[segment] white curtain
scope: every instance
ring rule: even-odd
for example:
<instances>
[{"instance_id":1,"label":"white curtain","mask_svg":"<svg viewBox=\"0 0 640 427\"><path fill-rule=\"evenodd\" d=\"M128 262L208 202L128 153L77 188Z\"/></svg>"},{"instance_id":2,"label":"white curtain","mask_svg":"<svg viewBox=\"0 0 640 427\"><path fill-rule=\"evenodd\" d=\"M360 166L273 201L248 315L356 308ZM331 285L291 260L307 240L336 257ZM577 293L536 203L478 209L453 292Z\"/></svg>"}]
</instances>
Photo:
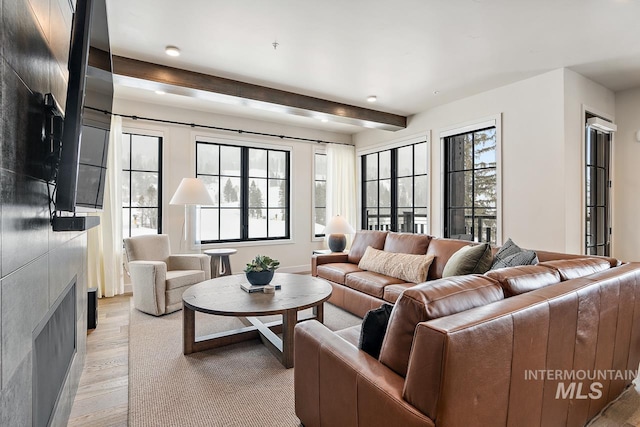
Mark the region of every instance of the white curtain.
<instances>
[{"instance_id":1,"label":"white curtain","mask_svg":"<svg viewBox=\"0 0 640 427\"><path fill-rule=\"evenodd\" d=\"M123 272L122 205L121 194L122 190L121 175L122 124L121 117L114 116L111 123L109 147L107 163L106 182L103 203L103 211L98 214L100 218L100 225L88 231L88 262L87 281L89 287L98 287L98 297L110 297L124 293Z\"/></svg>"},{"instance_id":2,"label":"white curtain","mask_svg":"<svg viewBox=\"0 0 640 427\"><path fill-rule=\"evenodd\" d=\"M356 186L356 162L355 147L350 145L334 144L328 144L327 151L327 181L326 185L327 203L327 222L334 216L339 215L343 217L352 227L356 228L357 206L356 199L357 195Z\"/></svg>"}]
</instances>

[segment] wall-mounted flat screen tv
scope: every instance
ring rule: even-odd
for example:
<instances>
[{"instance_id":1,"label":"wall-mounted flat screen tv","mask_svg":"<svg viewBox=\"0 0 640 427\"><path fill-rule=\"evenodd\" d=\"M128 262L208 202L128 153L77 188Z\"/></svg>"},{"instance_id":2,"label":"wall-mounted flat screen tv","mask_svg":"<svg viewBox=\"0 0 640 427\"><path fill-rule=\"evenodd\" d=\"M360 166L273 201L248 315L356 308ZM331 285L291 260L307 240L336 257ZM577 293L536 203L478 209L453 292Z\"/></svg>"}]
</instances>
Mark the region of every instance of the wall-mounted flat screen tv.
<instances>
[{"instance_id":1,"label":"wall-mounted flat screen tv","mask_svg":"<svg viewBox=\"0 0 640 427\"><path fill-rule=\"evenodd\" d=\"M62 142L61 156L56 183L55 210L69 212L102 210L103 202L107 161L113 97L113 85L106 6L105 0L77 0L74 17L69 58L69 77ZM105 70L88 65L90 52L100 52L103 58L107 58Z\"/></svg>"}]
</instances>

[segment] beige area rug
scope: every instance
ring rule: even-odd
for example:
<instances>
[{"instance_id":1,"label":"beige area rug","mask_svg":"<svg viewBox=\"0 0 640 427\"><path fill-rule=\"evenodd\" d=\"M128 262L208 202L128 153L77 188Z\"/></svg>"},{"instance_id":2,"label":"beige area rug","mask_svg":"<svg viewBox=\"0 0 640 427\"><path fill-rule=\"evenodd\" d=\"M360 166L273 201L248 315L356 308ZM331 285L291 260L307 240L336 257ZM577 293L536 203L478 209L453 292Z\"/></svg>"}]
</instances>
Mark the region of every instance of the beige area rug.
<instances>
[{"instance_id":1,"label":"beige area rug","mask_svg":"<svg viewBox=\"0 0 640 427\"><path fill-rule=\"evenodd\" d=\"M608 405L604 410L589 423L586 425L589 427L635 427L640 426L640 382L638 378L615 400Z\"/></svg>"},{"instance_id":2,"label":"beige area rug","mask_svg":"<svg viewBox=\"0 0 640 427\"><path fill-rule=\"evenodd\" d=\"M132 307L130 321L129 346L129 426L135 426L299 426L299 421L294 412L294 402L293 369L285 369L280 363L258 339L186 356L182 354L182 311L157 318L140 312ZM196 313L196 336L238 328L244 326L238 319ZM325 304L325 324L333 331L361 323L360 319L330 304Z\"/></svg>"}]
</instances>

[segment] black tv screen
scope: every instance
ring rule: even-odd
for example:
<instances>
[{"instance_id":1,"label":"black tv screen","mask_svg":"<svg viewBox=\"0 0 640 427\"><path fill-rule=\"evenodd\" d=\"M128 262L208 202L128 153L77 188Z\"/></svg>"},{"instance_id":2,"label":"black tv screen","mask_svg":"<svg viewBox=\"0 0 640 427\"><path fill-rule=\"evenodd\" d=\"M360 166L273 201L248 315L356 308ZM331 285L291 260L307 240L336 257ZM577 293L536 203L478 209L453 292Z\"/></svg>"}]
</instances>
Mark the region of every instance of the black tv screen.
<instances>
[{"instance_id":1,"label":"black tv screen","mask_svg":"<svg viewBox=\"0 0 640 427\"><path fill-rule=\"evenodd\" d=\"M62 141L61 156L56 179L56 210L60 211L75 212L76 191L82 122L86 74L88 62L92 12L92 0L77 0L73 19L68 66L69 74Z\"/></svg>"},{"instance_id":2,"label":"black tv screen","mask_svg":"<svg viewBox=\"0 0 640 427\"><path fill-rule=\"evenodd\" d=\"M102 210L106 173L113 94L113 85L106 6L105 0L78 0L73 25L69 64L69 82L64 124L61 158L56 185L56 210L69 212ZM104 70L88 65L90 54L98 53L108 58L108 70Z\"/></svg>"}]
</instances>

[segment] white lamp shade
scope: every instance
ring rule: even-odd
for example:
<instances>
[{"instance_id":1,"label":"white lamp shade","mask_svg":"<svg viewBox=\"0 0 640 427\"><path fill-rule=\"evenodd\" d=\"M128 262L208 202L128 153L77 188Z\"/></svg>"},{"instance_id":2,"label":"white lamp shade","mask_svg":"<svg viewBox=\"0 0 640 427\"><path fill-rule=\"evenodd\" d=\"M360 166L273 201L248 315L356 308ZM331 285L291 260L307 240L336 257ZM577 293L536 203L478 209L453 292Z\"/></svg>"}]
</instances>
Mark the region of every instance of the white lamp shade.
<instances>
[{"instance_id":1,"label":"white lamp shade","mask_svg":"<svg viewBox=\"0 0 640 427\"><path fill-rule=\"evenodd\" d=\"M355 230L344 218L338 215L331 218L331 219L326 226L324 230L324 234L354 234Z\"/></svg>"},{"instance_id":2,"label":"white lamp shade","mask_svg":"<svg viewBox=\"0 0 640 427\"><path fill-rule=\"evenodd\" d=\"M196 178L183 178L178 188L172 198L170 202L171 205L213 205L214 203L203 182Z\"/></svg>"}]
</instances>

